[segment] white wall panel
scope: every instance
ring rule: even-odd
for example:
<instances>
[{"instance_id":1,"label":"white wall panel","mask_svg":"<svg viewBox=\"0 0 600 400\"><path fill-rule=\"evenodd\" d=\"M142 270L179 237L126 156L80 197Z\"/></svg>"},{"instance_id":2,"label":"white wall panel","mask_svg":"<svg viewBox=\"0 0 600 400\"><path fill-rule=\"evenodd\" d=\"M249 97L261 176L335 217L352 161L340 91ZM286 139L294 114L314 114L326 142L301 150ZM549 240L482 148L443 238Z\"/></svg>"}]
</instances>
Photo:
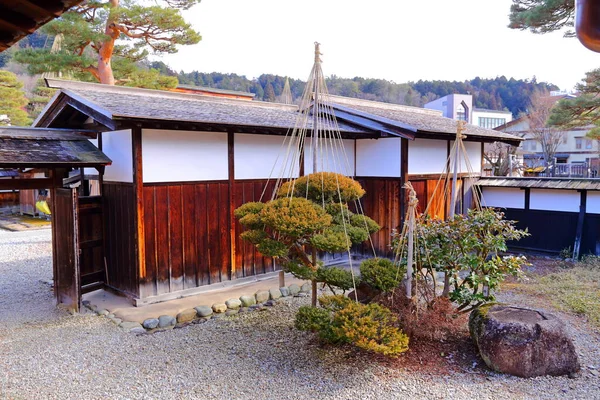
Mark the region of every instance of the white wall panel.
<instances>
[{"instance_id":1,"label":"white wall panel","mask_svg":"<svg viewBox=\"0 0 600 400\"><path fill-rule=\"evenodd\" d=\"M343 139L343 148L339 146L339 140L335 140L333 146L329 140L323 142L322 151L317 151L317 167L319 171L335 172L350 176L355 176L355 166L354 162L355 158L354 144L354 140L348 139ZM309 174L313 172L313 161L312 138L305 138L305 174Z\"/></svg>"},{"instance_id":2,"label":"white wall panel","mask_svg":"<svg viewBox=\"0 0 600 400\"><path fill-rule=\"evenodd\" d=\"M530 192L530 209L541 210L575 212L579 212L580 200L580 193L576 191L566 190L558 190L536 189L532 188Z\"/></svg>"},{"instance_id":3,"label":"white wall panel","mask_svg":"<svg viewBox=\"0 0 600 400\"><path fill-rule=\"evenodd\" d=\"M466 172L481 173L482 164L481 143L479 142L463 142L466 152L466 156L464 151L460 150L460 158L461 162L459 166L459 173L468 173ZM454 145L454 141L451 141L450 144L452 150ZM451 162L451 171L453 171L454 164L455 163Z\"/></svg>"},{"instance_id":4,"label":"white wall panel","mask_svg":"<svg viewBox=\"0 0 600 400\"><path fill-rule=\"evenodd\" d=\"M265 179L270 177L275 178L281 177L292 178L298 177L299 171L299 167L297 154L294 162L294 152L290 150L288 155L289 138L288 140L281 136L244 134L234 134L234 169L235 179Z\"/></svg>"},{"instance_id":5,"label":"white wall panel","mask_svg":"<svg viewBox=\"0 0 600 400\"><path fill-rule=\"evenodd\" d=\"M586 206L586 211L587 213L596 214L600 214L600 192L592 191L588 191L587 193Z\"/></svg>"},{"instance_id":6,"label":"white wall panel","mask_svg":"<svg viewBox=\"0 0 600 400\"><path fill-rule=\"evenodd\" d=\"M144 129L142 133L142 146L143 178L144 182L172 182L191 181L228 180L228 150L226 133L188 131L160 130Z\"/></svg>"},{"instance_id":7,"label":"white wall panel","mask_svg":"<svg viewBox=\"0 0 600 400\"><path fill-rule=\"evenodd\" d=\"M441 140L416 139L413 141L409 141L408 158L408 174L438 174L443 172L446 166L447 154L447 141Z\"/></svg>"},{"instance_id":8,"label":"white wall panel","mask_svg":"<svg viewBox=\"0 0 600 400\"><path fill-rule=\"evenodd\" d=\"M524 209L525 205L525 191L518 188L487 187L486 187L482 187L482 204L487 207L506 208Z\"/></svg>"},{"instance_id":9,"label":"white wall panel","mask_svg":"<svg viewBox=\"0 0 600 400\"><path fill-rule=\"evenodd\" d=\"M97 172L99 171L94 168L84 168L84 174L87 175L96 175L100 174ZM89 139L90 142L96 147L98 147L98 139Z\"/></svg>"},{"instance_id":10,"label":"white wall panel","mask_svg":"<svg viewBox=\"0 0 600 400\"><path fill-rule=\"evenodd\" d=\"M122 182L133 183L132 137L130 130L121 130L123 131L104 132L102 137L103 141L103 152L112 160L112 164L106 167L104 177L104 181Z\"/></svg>"},{"instance_id":11,"label":"white wall panel","mask_svg":"<svg viewBox=\"0 0 600 400\"><path fill-rule=\"evenodd\" d=\"M383 138L378 140L368 139L361 139L356 141L356 175L363 177L401 177L401 162L400 158L401 142L401 138Z\"/></svg>"}]
</instances>

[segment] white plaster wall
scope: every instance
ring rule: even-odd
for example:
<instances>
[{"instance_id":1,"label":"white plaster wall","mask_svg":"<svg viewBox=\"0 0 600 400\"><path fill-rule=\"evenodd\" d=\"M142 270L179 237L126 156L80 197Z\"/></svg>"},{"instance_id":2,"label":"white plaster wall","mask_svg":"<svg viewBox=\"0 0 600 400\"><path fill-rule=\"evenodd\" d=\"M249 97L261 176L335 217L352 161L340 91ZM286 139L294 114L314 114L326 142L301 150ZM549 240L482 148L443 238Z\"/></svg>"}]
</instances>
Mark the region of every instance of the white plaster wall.
<instances>
[{"instance_id":1,"label":"white plaster wall","mask_svg":"<svg viewBox=\"0 0 600 400\"><path fill-rule=\"evenodd\" d=\"M327 147L324 146L322 155L317 152L317 168L321 171L342 173L344 175L351 176L355 176L355 161L354 140L348 139L342 139L343 148L339 146L339 140L335 140L332 149L331 141L327 140ZM305 174L309 174L313 172L313 161L312 138L305 138L305 161L304 166L305 170Z\"/></svg>"},{"instance_id":2,"label":"white plaster wall","mask_svg":"<svg viewBox=\"0 0 600 400\"><path fill-rule=\"evenodd\" d=\"M228 180L228 150L226 133L187 131L163 130L144 129L142 133L142 148L143 178L144 182L172 182L191 181Z\"/></svg>"},{"instance_id":3,"label":"white plaster wall","mask_svg":"<svg viewBox=\"0 0 600 400\"><path fill-rule=\"evenodd\" d=\"M447 141L441 140L416 139L413 141L409 141L408 158L408 174L423 174L442 173L446 167L447 153Z\"/></svg>"},{"instance_id":4,"label":"white plaster wall","mask_svg":"<svg viewBox=\"0 0 600 400\"><path fill-rule=\"evenodd\" d=\"M291 148L287 160L288 148L290 144L290 140L281 136L242 134L234 134L234 171L235 179L265 179L270 177L275 178L281 177L290 178L296 178L299 174L299 169L298 156Z\"/></svg>"},{"instance_id":5,"label":"white plaster wall","mask_svg":"<svg viewBox=\"0 0 600 400\"><path fill-rule=\"evenodd\" d=\"M508 208L524 209L525 205L525 191L518 188L487 187L486 187L482 187L482 204L487 207Z\"/></svg>"},{"instance_id":6,"label":"white plaster wall","mask_svg":"<svg viewBox=\"0 0 600 400\"><path fill-rule=\"evenodd\" d=\"M570 190L533 189L533 187L530 192L530 209L541 210L575 212L579 212L580 200L580 193L576 191Z\"/></svg>"},{"instance_id":7,"label":"white plaster wall","mask_svg":"<svg viewBox=\"0 0 600 400\"><path fill-rule=\"evenodd\" d=\"M98 175L98 170L97 170L94 168L84 168L84 174L87 175ZM98 147L98 139L89 139L90 142L96 147Z\"/></svg>"},{"instance_id":8,"label":"white plaster wall","mask_svg":"<svg viewBox=\"0 0 600 400\"><path fill-rule=\"evenodd\" d=\"M103 132L103 152L112 160L112 164L106 167L104 177L104 181L133 183L133 168L132 141L131 130L121 130L123 131Z\"/></svg>"},{"instance_id":9,"label":"white plaster wall","mask_svg":"<svg viewBox=\"0 0 600 400\"><path fill-rule=\"evenodd\" d=\"M588 191L587 193L586 206L586 213L596 214L600 214L600 192L593 191Z\"/></svg>"},{"instance_id":10,"label":"white plaster wall","mask_svg":"<svg viewBox=\"0 0 600 400\"><path fill-rule=\"evenodd\" d=\"M473 172L474 173L480 173L482 168L481 161L482 161L481 146L481 142L463 142L466 152L466 156L463 150L460 151L460 163L458 172L461 173ZM454 141L451 141L450 143L451 149L451 153L454 145ZM454 165L452 161L450 171L453 171Z\"/></svg>"},{"instance_id":11,"label":"white plaster wall","mask_svg":"<svg viewBox=\"0 0 600 400\"><path fill-rule=\"evenodd\" d=\"M356 175L363 177L401 177L401 138L383 138L378 140L368 139L361 139L356 141Z\"/></svg>"}]
</instances>

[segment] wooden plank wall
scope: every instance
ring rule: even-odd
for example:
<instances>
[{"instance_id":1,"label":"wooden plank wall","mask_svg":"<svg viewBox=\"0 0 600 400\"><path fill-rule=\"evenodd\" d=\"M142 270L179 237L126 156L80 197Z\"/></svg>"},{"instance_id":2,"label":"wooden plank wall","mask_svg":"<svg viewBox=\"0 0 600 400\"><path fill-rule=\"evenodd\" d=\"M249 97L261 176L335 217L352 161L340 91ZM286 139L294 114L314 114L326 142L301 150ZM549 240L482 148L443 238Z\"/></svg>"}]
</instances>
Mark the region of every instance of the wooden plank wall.
<instances>
[{"instance_id":1,"label":"wooden plank wall","mask_svg":"<svg viewBox=\"0 0 600 400\"><path fill-rule=\"evenodd\" d=\"M235 223L236 239L236 255L235 264L237 277L245 277L270 272L278 269L273 259L268 257L265 257L258 253L253 245L241 239L239 235L243 232L243 228L236 219ZM275 181L257 180L249 180L247 181L236 181L234 184L234 206L236 208L247 202L260 201L264 190L263 202L270 200L275 186Z\"/></svg>"},{"instance_id":2,"label":"wooden plank wall","mask_svg":"<svg viewBox=\"0 0 600 400\"><path fill-rule=\"evenodd\" d=\"M84 293L97 289L102 286L105 280L103 232L103 201L101 196L94 196L92 197L79 197L79 228L80 268L82 291Z\"/></svg>"},{"instance_id":3,"label":"wooden plank wall","mask_svg":"<svg viewBox=\"0 0 600 400\"><path fill-rule=\"evenodd\" d=\"M137 297L138 291L134 241L135 223L134 215L135 211L135 202L132 183L126 183L104 182L102 188L104 223L104 245L107 268L107 285L127 294Z\"/></svg>"},{"instance_id":4,"label":"wooden plank wall","mask_svg":"<svg viewBox=\"0 0 600 400\"><path fill-rule=\"evenodd\" d=\"M19 206L19 191L12 191L8 192L0 192L0 210L7 210L14 211L18 210Z\"/></svg>"}]
</instances>

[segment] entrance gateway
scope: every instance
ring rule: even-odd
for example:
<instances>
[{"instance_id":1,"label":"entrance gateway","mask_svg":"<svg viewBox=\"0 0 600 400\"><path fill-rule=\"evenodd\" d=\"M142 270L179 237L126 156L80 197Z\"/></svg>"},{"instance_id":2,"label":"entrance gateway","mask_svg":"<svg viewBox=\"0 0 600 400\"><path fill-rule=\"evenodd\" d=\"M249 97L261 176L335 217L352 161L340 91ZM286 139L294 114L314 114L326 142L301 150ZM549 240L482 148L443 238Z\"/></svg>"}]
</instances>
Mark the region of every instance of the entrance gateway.
<instances>
[{"instance_id":1,"label":"entrance gateway","mask_svg":"<svg viewBox=\"0 0 600 400\"><path fill-rule=\"evenodd\" d=\"M81 294L99 287L105 282L103 245L102 196L80 196L77 189L65 187L65 178L72 182L68 172L73 170L80 171L83 179L84 168L96 168L101 179L105 166L111 164L111 160L89 141L96 138L96 133L88 131L41 128L27 128L1 127L0 132L0 169L9 169L22 172L34 168L45 171L45 178L19 178L7 180L0 180L0 189L25 190L50 190L50 202L52 218L52 240L54 289L57 303L72 311L79 311Z\"/></svg>"}]
</instances>

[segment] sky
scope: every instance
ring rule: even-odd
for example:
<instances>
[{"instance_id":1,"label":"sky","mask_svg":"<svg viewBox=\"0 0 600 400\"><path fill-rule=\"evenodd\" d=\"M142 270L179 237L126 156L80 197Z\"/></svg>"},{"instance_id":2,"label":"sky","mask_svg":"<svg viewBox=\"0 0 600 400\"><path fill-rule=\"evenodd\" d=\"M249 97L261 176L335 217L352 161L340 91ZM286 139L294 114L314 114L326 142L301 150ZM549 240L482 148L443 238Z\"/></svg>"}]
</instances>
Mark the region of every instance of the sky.
<instances>
[{"instance_id":1,"label":"sky","mask_svg":"<svg viewBox=\"0 0 600 400\"><path fill-rule=\"evenodd\" d=\"M178 53L159 58L175 70L209 72L234 73L252 78L267 73L307 80L314 58L314 41L320 41L324 74L347 78L359 77L384 79L400 83L420 80L458 80L502 76L551 82L568 91L584 77L584 73L600 66L600 54L586 49L574 38L563 38L560 32L542 35L507 28L511 0L436 0L418 1L396 0L343 1L339 0L203 0L200 4L184 12L184 16L203 37L198 45L181 47Z\"/></svg>"}]
</instances>

